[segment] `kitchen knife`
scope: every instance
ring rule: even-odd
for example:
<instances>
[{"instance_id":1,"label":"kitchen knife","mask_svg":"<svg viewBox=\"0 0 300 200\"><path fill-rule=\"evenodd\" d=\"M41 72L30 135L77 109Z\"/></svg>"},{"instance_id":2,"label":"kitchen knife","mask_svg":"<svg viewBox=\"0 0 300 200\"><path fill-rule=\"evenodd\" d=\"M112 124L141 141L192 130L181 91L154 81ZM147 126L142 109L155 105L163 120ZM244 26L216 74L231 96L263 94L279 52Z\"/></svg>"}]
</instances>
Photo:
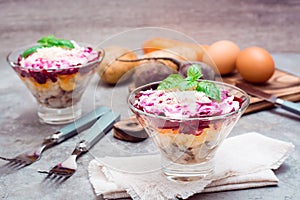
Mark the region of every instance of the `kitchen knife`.
<instances>
[{"instance_id":1,"label":"kitchen knife","mask_svg":"<svg viewBox=\"0 0 300 200\"><path fill-rule=\"evenodd\" d=\"M241 82L239 82L235 84L235 85L243 90L247 93L265 100L270 102L281 108L294 113L300 115L300 104L295 103L285 100L279 98L271 94L265 92L260 89L255 87L255 88L251 85L247 83Z\"/></svg>"},{"instance_id":2,"label":"kitchen knife","mask_svg":"<svg viewBox=\"0 0 300 200\"><path fill-rule=\"evenodd\" d=\"M82 117L67 125L62 128L54 134L49 137L54 142L57 144L73 136L78 134L78 133L83 131L90 127L102 116L106 113L110 111L112 109L108 109L110 108L104 106L100 106L88 113Z\"/></svg>"},{"instance_id":3,"label":"kitchen knife","mask_svg":"<svg viewBox=\"0 0 300 200\"><path fill-rule=\"evenodd\" d=\"M102 138L113 128L114 123L116 123L120 118L120 114L112 111L110 111L101 116L95 123L88 131L82 135L80 144L86 148L86 150L88 150L92 147Z\"/></svg>"}]
</instances>

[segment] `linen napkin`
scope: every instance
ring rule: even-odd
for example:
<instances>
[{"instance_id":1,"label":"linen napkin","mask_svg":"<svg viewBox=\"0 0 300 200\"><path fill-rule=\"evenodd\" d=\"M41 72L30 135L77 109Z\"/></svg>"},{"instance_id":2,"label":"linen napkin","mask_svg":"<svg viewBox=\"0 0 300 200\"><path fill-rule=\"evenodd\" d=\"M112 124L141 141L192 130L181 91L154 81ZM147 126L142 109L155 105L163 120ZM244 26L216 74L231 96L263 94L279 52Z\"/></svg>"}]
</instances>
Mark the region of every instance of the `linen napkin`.
<instances>
[{"instance_id":1,"label":"linen napkin","mask_svg":"<svg viewBox=\"0 0 300 200\"><path fill-rule=\"evenodd\" d=\"M254 132L252 132L233 137L227 138L216 153L215 162L215 172L212 178L186 183L180 183L168 180L162 173L160 169L160 155L150 155L130 157L111 157L97 158L91 161L89 165L89 171L90 181L95 191L96 195L101 195L106 199L113 199L130 197L134 199L174 199L178 197L185 199L196 193L222 191L274 185L278 185L278 180L272 169L277 169L291 153L294 149L294 145L290 143L270 138Z\"/></svg>"}]
</instances>

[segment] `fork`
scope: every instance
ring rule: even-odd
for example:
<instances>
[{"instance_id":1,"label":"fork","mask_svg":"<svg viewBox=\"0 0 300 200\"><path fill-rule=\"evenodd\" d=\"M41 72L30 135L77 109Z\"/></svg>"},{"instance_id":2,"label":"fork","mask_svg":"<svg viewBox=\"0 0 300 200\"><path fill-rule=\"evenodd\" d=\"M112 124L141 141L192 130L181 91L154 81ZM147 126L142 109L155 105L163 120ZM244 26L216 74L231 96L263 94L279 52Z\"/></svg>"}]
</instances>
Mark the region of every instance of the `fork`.
<instances>
[{"instance_id":1,"label":"fork","mask_svg":"<svg viewBox=\"0 0 300 200\"><path fill-rule=\"evenodd\" d=\"M96 121L94 125L85 133L83 135L81 140L76 146L71 155L64 161L53 167L49 172L40 170L37 172L42 173L46 173L49 175L46 177L52 177L53 179L57 178L58 179L65 177L63 178L68 178L73 175L76 171L77 169L77 165L76 161L78 157L87 152L101 139L112 129L114 123L120 119L120 114L111 111L106 113L100 118Z\"/></svg>"},{"instance_id":2,"label":"fork","mask_svg":"<svg viewBox=\"0 0 300 200\"><path fill-rule=\"evenodd\" d=\"M16 168L21 168L29 165L35 162L41 158L42 152L46 149L62 142L71 137L76 135L80 132L92 126L95 122L98 119L103 115L110 110L108 107L101 106L90 112L79 119L76 120L72 123L62 128L53 134L45 138L42 144L37 149L32 152L29 152L21 154L13 158L8 158L0 156L0 159L5 160L10 162L6 165L8 166Z\"/></svg>"}]
</instances>

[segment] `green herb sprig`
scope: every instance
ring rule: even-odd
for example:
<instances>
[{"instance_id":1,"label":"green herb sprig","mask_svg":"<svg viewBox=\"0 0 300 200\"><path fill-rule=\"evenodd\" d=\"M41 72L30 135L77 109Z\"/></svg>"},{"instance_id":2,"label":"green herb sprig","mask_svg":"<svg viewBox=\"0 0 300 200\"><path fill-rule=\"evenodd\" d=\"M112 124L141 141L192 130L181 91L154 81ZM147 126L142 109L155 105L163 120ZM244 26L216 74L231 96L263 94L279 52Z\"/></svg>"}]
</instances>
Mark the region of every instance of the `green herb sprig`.
<instances>
[{"instance_id":1,"label":"green herb sprig","mask_svg":"<svg viewBox=\"0 0 300 200\"><path fill-rule=\"evenodd\" d=\"M205 93L207 96L218 101L220 101L221 97L219 88L212 82L206 81L208 80L199 81L197 80L203 76L200 66L196 64L192 64L188 69L186 78L184 78L179 74L172 74L170 75L160 83L157 89L159 90L176 89L183 91L190 90L194 90Z\"/></svg>"},{"instance_id":2,"label":"green herb sprig","mask_svg":"<svg viewBox=\"0 0 300 200\"><path fill-rule=\"evenodd\" d=\"M37 51L37 49L45 47L51 47L55 46L63 48L71 49L75 48L73 44L70 40L68 40L57 38L52 35L47 36L43 37L37 41L38 45L31 47L27 49L22 53L22 57L25 58L33 53Z\"/></svg>"}]
</instances>

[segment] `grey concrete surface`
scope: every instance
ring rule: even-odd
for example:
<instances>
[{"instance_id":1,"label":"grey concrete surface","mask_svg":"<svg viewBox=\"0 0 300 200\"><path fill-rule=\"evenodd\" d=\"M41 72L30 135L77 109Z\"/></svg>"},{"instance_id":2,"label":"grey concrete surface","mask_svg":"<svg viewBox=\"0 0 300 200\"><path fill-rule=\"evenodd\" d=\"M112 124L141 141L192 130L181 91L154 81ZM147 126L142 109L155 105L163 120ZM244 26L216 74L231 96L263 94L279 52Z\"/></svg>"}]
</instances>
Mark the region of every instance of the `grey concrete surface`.
<instances>
[{"instance_id":1,"label":"grey concrete surface","mask_svg":"<svg viewBox=\"0 0 300 200\"><path fill-rule=\"evenodd\" d=\"M44 35L53 34L59 37L70 38L100 46L105 46L111 44L123 45L131 48L140 48L142 41L153 36L164 36L207 44L222 39L229 39L234 41L242 48L254 45L263 47L273 53L277 67L300 76L300 41L299 37L300 23L300 2L296 0L279 1L275 0L254 0L250 1L232 0L208 1L160 1L156 0L150 1L119 1L89 0L85 1L73 0L60 1L0 0L0 7L0 119L0 155L10 157L38 145L42 139L60 127L42 124L38 122L36 114L36 105L31 95L26 88L6 62L7 53L17 47L32 43ZM41 160L23 169L10 174L0 174L0 198L14 200L23 199L97 199L88 180L87 165L95 156L112 155L127 155L139 153L145 151L153 151L151 141L130 145L113 139L111 132L89 152L78 160L79 168L75 175L61 185L52 184L44 181L44 176L35 172L39 169L47 169L61 161L70 154L79 137L73 138L45 152ZM277 187L270 187L196 195L189 199L289 199L293 200L300 199L300 192L298 188L300 181L300 162L299 141L300 117L278 109L273 109L244 116L232 131L231 136L251 131L256 131L268 136L295 143L296 150L276 172L280 182ZM99 83L99 78L95 76L85 94L83 104L84 113L98 105L104 105L111 106L120 112L125 119L128 115L128 110L125 102L127 94L127 84L113 88ZM0 161L0 166L4 165L5 161ZM161 28L149 28L143 29L143 27L157 27Z\"/></svg>"}]
</instances>

